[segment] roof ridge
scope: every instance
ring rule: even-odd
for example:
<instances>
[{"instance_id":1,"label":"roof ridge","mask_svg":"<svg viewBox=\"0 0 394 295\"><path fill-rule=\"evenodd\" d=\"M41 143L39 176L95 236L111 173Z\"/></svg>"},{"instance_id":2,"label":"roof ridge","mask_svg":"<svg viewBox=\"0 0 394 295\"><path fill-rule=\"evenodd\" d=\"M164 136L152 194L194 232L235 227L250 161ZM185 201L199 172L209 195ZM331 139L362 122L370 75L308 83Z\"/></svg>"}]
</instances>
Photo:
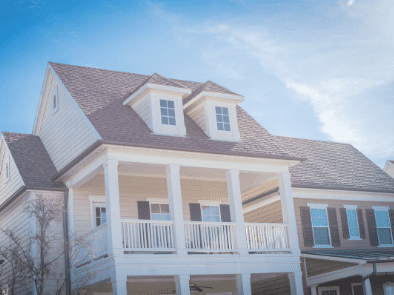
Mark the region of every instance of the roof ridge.
<instances>
[{"instance_id":1,"label":"roof ridge","mask_svg":"<svg viewBox=\"0 0 394 295\"><path fill-rule=\"evenodd\" d=\"M36 136L36 135L29 133L12 132L9 132L4 131L0 132L3 134L7 134L20 135L27 135Z\"/></svg>"},{"instance_id":2,"label":"roof ridge","mask_svg":"<svg viewBox=\"0 0 394 295\"><path fill-rule=\"evenodd\" d=\"M190 89L188 88L187 87L182 85L175 81L173 81L170 79L164 76L159 74L156 72L150 76L151 77L147 79L149 80L149 79L155 75L161 76L160 77L165 79L171 82L172 83L173 83L180 86L181 87L186 89Z\"/></svg>"}]
</instances>

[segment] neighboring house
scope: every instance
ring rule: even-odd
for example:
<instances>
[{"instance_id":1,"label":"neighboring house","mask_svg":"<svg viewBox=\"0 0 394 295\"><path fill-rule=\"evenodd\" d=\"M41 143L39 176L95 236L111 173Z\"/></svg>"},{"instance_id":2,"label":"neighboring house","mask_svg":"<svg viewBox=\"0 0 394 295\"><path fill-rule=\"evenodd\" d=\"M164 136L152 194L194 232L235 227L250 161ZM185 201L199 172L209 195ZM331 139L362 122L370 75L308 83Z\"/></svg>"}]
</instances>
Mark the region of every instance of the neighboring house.
<instances>
[{"instance_id":1,"label":"neighboring house","mask_svg":"<svg viewBox=\"0 0 394 295\"><path fill-rule=\"evenodd\" d=\"M189 294L193 292L209 294L305 294L311 286L312 294L350 294L340 289L349 279L327 286L327 282L346 277L345 272L356 270L351 277L357 283L370 274L375 264L378 275L383 271L381 264L364 263L368 258L365 250L376 254L377 246L392 247L391 211L394 207L394 180L350 145L273 136L240 107L243 97L213 82L200 83L166 78L157 74L149 76L53 63L48 63L32 135L9 133L2 133L0 145L0 226L15 224L23 233L34 232L28 216L17 215L24 203L38 193L67 198L67 228L70 235L83 236L92 243L93 256L80 262L72 271L71 281L89 272L95 274L85 289L89 295L120 294ZM386 252L372 257L380 259L393 253L390 248L378 248ZM359 254L358 258L343 258L348 250ZM391 276L386 276L380 285L394 282ZM367 284L378 285L374 276L366 280ZM323 252L323 247L333 248Z\"/></svg>"},{"instance_id":2,"label":"neighboring house","mask_svg":"<svg viewBox=\"0 0 394 295\"><path fill-rule=\"evenodd\" d=\"M384 171L392 177L394 178L394 161L392 160L387 160L385 165L384 167Z\"/></svg>"}]
</instances>

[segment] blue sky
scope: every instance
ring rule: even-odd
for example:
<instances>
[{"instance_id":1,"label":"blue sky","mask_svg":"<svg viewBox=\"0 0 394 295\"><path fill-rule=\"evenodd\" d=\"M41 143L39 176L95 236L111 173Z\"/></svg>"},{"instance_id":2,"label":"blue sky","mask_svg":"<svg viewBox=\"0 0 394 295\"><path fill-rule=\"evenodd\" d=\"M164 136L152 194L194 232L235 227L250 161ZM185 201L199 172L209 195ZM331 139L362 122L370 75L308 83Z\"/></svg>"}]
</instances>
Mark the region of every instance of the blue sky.
<instances>
[{"instance_id":1,"label":"blue sky","mask_svg":"<svg viewBox=\"0 0 394 295\"><path fill-rule=\"evenodd\" d=\"M0 11L0 131L31 133L47 63L49 61L145 74L158 73L167 77L203 82L211 80L245 96L245 101L240 105L271 133L277 135L344 142L352 144L382 168L387 158L394 159L394 1L329 0L313 1L245 1L241 0L197 1L117 1L3 0Z\"/></svg>"}]
</instances>

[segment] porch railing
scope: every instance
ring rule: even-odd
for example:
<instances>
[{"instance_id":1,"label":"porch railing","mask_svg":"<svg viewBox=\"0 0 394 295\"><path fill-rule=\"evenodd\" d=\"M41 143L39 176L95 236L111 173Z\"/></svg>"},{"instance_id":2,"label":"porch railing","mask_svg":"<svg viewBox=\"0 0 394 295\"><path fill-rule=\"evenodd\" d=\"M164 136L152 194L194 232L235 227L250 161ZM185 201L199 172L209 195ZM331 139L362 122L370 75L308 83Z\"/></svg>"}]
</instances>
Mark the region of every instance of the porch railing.
<instances>
[{"instance_id":1,"label":"porch railing","mask_svg":"<svg viewBox=\"0 0 394 295\"><path fill-rule=\"evenodd\" d=\"M264 223L245 223L245 229L246 233L247 245L249 250L264 251L290 251L290 248L288 234L288 229L287 224L278 224L274 223L270 224Z\"/></svg>"},{"instance_id":2,"label":"porch railing","mask_svg":"<svg viewBox=\"0 0 394 295\"><path fill-rule=\"evenodd\" d=\"M105 255L108 254L108 245L107 226L106 222L98 227L77 238L75 248L77 257L76 258L76 264L79 265L91 260L96 259ZM69 241L72 243L74 241Z\"/></svg>"},{"instance_id":3,"label":"porch railing","mask_svg":"<svg viewBox=\"0 0 394 295\"><path fill-rule=\"evenodd\" d=\"M174 251L175 249L173 225L174 225L173 221L136 220L122 219L123 247L125 251Z\"/></svg>"},{"instance_id":4,"label":"porch railing","mask_svg":"<svg viewBox=\"0 0 394 295\"><path fill-rule=\"evenodd\" d=\"M185 221L184 224L185 229L186 247L189 251L193 252L229 252L236 251L236 236L235 223L202 222L193 222Z\"/></svg>"}]
</instances>

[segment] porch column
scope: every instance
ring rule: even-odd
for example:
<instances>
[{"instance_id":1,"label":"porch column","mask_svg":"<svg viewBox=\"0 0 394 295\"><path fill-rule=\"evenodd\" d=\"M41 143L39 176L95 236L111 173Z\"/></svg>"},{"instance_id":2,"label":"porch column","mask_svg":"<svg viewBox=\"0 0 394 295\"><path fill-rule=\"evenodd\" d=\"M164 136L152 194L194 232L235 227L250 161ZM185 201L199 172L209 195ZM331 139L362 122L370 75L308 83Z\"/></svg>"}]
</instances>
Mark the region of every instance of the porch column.
<instances>
[{"instance_id":1,"label":"porch column","mask_svg":"<svg viewBox=\"0 0 394 295\"><path fill-rule=\"evenodd\" d=\"M243 273L241 274L236 274L236 283L238 294L239 295L251 295L251 283L250 278L251 280L251 274L249 273Z\"/></svg>"},{"instance_id":2,"label":"porch column","mask_svg":"<svg viewBox=\"0 0 394 295\"><path fill-rule=\"evenodd\" d=\"M127 295L127 276L121 275L123 276L115 275L117 276L113 276L111 280L112 286L112 295Z\"/></svg>"},{"instance_id":3,"label":"porch column","mask_svg":"<svg viewBox=\"0 0 394 295\"><path fill-rule=\"evenodd\" d=\"M113 159L108 159L103 163L104 168L105 182L106 205L107 223L108 245L108 254L112 254L116 256L123 256L122 234L120 213L119 192L118 169L118 161Z\"/></svg>"},{"instance_id":4,"label":"porch column","mask_svg":"<svg viewBox=\"0 0 394 295\"><path fill-rule=\"evenodd\" d=\"M240 184L239 177L239 169L229 169L226 173L228 192L230 210L231 220L233 222L236 224L236 235L238 250L239 254L243 256L248 254L248 249L247 249L245 229L243 213L242 204Z\"/></svg>"},{"instance_id":5,"label":"porch column","mask_svg":"<svg viewBox=\"0 0 394 295\"><path fill-rule=\"evenodd\" d=\"M183 215L182 199L180 177L180 166L175 164L171 164L166 168L167 184L169 207L171 219L174 223L174 231L176 250L178 256L187 256L187 251L186 249L184 228Z\"/></svg>"},{"instance_id":6,"label":"porch column","mask_svg":"<svg viewBox=\"0 0 394 295\"><path fill-rule=\"evenodd\" d=\"M176 295L190 295L190 275L176 275L175 278L176 291Z\"/></svg>"},{"instance_id":7,"label":"porch column","mask_svg":"<svg viewBox=\"0 0 394 295\"><path fill-rule=\"evenodd\" d=\"M288 273L290 284L291 295L304 295L302 277L302 273L303 272L300 271L296 272Z\"/></svg>"},{"instance_id":8,"label":"porch column","mask_svg":"<svg viewBox=\"0 0 394 295\"><path fill-rule=\"evenodd\" d=\"M369 278L365 279L363 285L364 295L373 295L372 290L371 283Z\"/></svg>"},{"instance_id":9,"label":"porch column","mask_svg":"<svg viewBox=\"0 0 394 295\"><path fill-rule=\"evenodd\" d=\"M288 230L289 240L291 251L295 256L301 256L299 245L297 228L296 223L293 198L291 186L290 173L288 172L284 172L280 174L278 181L279 181L279 189L281 201L282 212L283 218L283 222L288 225Z\"/></svg>"},{"instance_id":10,"label":"porch column","mask_svg":"<svg viewBox=\"0 0 394 295\"><path fill-rule=\"evenodd\" d=\"M310 286L311 290L311 295L317 295L318 294L317 291L317 285L312 285L314 286Z\"/></svg>"}]
</instances>

